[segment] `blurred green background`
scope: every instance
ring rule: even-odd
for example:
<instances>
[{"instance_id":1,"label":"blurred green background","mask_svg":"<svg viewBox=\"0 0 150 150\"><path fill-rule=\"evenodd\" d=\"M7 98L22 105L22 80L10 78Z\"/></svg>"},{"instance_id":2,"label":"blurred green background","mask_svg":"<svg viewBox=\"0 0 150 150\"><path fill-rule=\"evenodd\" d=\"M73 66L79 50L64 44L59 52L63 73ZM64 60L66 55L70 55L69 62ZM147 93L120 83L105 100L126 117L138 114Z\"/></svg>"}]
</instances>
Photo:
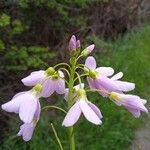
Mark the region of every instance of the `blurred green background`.
<instances>
[{"instance_id":1,"label":"blurred green background","mask_svg":"<svg viewBox=\"0 0 150 150\"><path fill-rule=\"evenodd\" d=\"M68 60L68 42L71 35L74 34L82 41L82 48L94 42L96 46L94 54L100 66L112 66L117 72L122 71L124 75L123 79L136 83L136 90L130 93L136 94L146 99L149 99L150 77L150 16L150 2L147 0L124 0L120 1L114 0L40 0L0 0L0 104L10 100L13 95L28 88L23 86L20 80L34 70L46 69L47 67L56 63ZM127 150L135 137L135 130L142 126L146 119L148 119L146 115L142 114L142 119L136 119L128 112L121 107L118 107L109 101L101 97L97 94L89 94L89 100L98 105L102 112L104 117L102 126L98 127L87 122L83 117L75 127L76 136L77 150ZM61 125L64 115L54 110L43 111L33 137L31 141L26 143L16 136L20 126L20 122L17 116L0 110L0 149L5 150L47 150L51 149L55 150L59 149L58 145L53 133L50 123L53 122L60 137L65 150L68 150L67 139L65 129ZM65 105L61 96L54 95L49 101L43 100L42 107L48 104Z\"/></svg>"}]
</instances>

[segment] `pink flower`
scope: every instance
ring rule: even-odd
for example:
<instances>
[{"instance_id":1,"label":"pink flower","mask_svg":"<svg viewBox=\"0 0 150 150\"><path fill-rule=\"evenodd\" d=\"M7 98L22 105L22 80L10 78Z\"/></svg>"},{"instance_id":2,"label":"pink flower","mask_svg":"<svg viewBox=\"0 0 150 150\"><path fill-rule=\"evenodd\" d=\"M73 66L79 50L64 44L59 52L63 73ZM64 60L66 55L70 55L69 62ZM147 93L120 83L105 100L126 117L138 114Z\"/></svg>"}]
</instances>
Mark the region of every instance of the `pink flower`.
<instances>
[{"instance_id":1,"label":"pink flower","mask_svg":"<svg viewBox=\"0 0 150 150\"><path fill-rule=\"evenodd\" d=\"M77 92L76 102L71 108L67 114L62 124L63 126L68 127L73 126L78 120L82 112L83 114L88 121L94 124L98 125L102 124L101 117L102 119L102 115L100 111L97 106L88 101L87 96L86 98L86 94L84 90L85 89L79 89Z\"/></svg>"},{"instance_id":2,"label":"pink flower","mask_svg":"<svg viewBox=\"0 0 150 150\"><path fill-rule=\"evenodd\" d=\"M45 71L41 70L40 71L36 71L32 73L28 76L26 78L22 79L22 83L23 81L24 85L29 86L33 86L39 83L43 84L43 88L41 93L40 96L43 97L48 97L54 93L55 92L57 92L59 94L64 94L65 92L65 81L63 80L64 76L63 72L61 71L56 71L51 67Z\"/></svg>"},{"instance_id":3,"label":"pink flower","mask_svg":"<svg viewBox=\"0 0 150 150\"><path fill-rule=\"evenodd\" d=\"M38 103L38 106L34 115L34 117L31 123L24 123L24 124L20 126L20 130L17 135L20 136L22 136L24 141L28 141L31 140L33 132L35 128L38 121L39 121L41 109L40 103Z\"/></svg>"},{"instance_id":4,"label":"pink flower","mask_svg":"<svg viewBox=\"0 0 150 150\"><path fill-rule=\"evenodd\" d=\"M72 36L69 42L69 50L72 51L76 51L76 49L80 48L80 41L78 39L77 41L75 35L72 35Z\"/></svg>"},{"instance_id":5,"label":"pink flower","mask_svg":"<svg viewBox=\"0 0 150 150\"><path fill-rule=\"evenodd\" d=\"M119 77L120 79L120 73L111 78L108 78L108 77L113 75L114 71L113 68L109 67L100 67L96 68L96 62L94 57L91 56L87 58L85 64L86 68L84 69L87 70L89 74L89 77L87 78L89 85L91 89L98 89L101 91L99 92L102 96L107 97L109 92L115 91L119 91L121 92L125 91L129 91L133 89L134 89L135 85L132 83L122 81L118 81ZM88 68L89 70L86 69Z\"/></svg>"},{"instance_id":6,"label":"pink flower","mask_svg":"<svg viewBox=\"0 0 150 150\"><path fill-rule=\"evenodd\" d=\"M37 108L40 104L39 103L39 96L38 96L33 92L35 91L28 91L24 92L21 92L15 95L10 101L6 103L1 106L3 110L7 111L8 112L13 112L19 114L20 119L25 123L31 123L36 112Z\"/></svg>"},{"instance_id":7,"label":"pink flower","mask_svg":"<svg viewBox=\"0 0 150 150\"><path fill-rule=\"evenodd\" d=\"M63 80L64 76L63 72L62 71L58 71L58 73L56 77L51 77L46 80L43 85L43 89L40 95L42 97L48 97L54 93L55 92L59 94L64 94L65 92L65 81Z\"/></svg>"},{"instance_id":8,"label":"pink flower","mask_svg":"<svg viewBox=\"0 0 150 150\"><path fill-rule=\"evenodd\" d=\"M115 103L119 106L124 106L127 110L133 114L133 116L137 118L141 116L140 115L141 111L148 113L148 111L146 107L143 105L145 105L147 101L143 99L142 99L138 96L132 95L126 94L128 95L118 93L116 92L111 92L109 98Z\"/></svg>"}]
</instances>

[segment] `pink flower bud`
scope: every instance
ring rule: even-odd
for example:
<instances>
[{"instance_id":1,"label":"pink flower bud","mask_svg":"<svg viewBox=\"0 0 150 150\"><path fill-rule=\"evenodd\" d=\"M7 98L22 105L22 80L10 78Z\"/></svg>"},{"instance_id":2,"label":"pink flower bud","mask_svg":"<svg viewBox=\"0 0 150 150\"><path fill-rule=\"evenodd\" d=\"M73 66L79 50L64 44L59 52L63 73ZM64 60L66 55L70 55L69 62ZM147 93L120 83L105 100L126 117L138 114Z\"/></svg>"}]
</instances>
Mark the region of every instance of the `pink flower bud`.
<instances>
[{"instance_id":1,"label":"pink flower bud","mask_svg":"<svg viewBox=\"0 0 150 150\"><path fill-rule=\"evenodd\" d=\"M80 48L80 40L77 40L76 44L76 48Z\"/></svg>"},{"instance_id":2,"label":"pink flower bud","mask_svg":"<svg viewBox=\"0 0 150 150\"><path fill-rule=\"evenodd\" d=\"M94 50L95 46L93 43L92 45L91 45L86 48L90 54L93 50Z\"/></svg>"},{"instance_id":3,"label":"pink flower bud","mask_svg":"<svg viewBox=\"0 0 150 150\"><path fill-rule=\"evenodd\" d=\"M72 36L69 42L69 50L72 51L76 49L76 39L75 35L72 35Z\"/></svg>"}]
</instances>

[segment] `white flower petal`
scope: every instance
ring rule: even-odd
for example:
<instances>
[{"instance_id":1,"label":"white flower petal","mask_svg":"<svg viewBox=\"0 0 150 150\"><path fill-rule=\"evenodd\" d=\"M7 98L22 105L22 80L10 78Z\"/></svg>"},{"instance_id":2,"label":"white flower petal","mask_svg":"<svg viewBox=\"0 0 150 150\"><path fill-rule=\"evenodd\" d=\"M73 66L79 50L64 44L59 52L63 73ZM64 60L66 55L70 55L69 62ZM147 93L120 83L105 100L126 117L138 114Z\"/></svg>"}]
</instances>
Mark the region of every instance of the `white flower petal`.
<instances>
[{"instance_id":1,"label":"white flower petal","mask_svg":"<svg viewBox=\"0 0 150 150\"><path fill-rule=\"evenodd\" d=\"M56 79L58 80L53 80L54 84L54 87L52 87L56 89L54 90L59 94L64 94L65 92L65 81L62 79Z\"/></svg>"},{"instance_id":2,"label":"white flower petal","mask_svg":"<svg viewBox=\"0 0 150 150\"><path fill-rule=\"evenodd\" d=\"M22 81L24 85L29 86L33 86L39 83L43 80L44 80L45 76L46 78L45 71L41 70L40 71L36 71L31 73L30 75L26 77L21 80Z\"/></svg>"},{"instance_id":3,"label":"white flower petal","mask_svg":"<svg viewBox=\"0 0 150 150\"><path fill-rule=\"evenodd\" d=\"M22 97L21 101L22 101L20 105L19 112L19 116L21 120L25 123L31 123L33 119L36 109L37 109L38 99L37 99L31 94L27 94L29 95L24 95L24 97Z\"/></svg>"},{"instance_id":4,"label":"white flower petal","mask_svg":"<svg viewBox=\"0 0 150 150\"><path fill-rule=\"evenodd\" d=\"M100 67L96 68L96 70L100 75L109 76L113 75L114 73L114 72L113 68L109 67Z\"/></svg>"},{"instance_id":5,"label":"white flower petal","mask_svg":"<svg viewBox=\"0 0 150 150\"><path fill-rule=\"evenodd\" d=\"M118 90L121 91L127 92L133 90L135 88L135 84L133 83L122 81L114 81L117 85L119 88Z\"/></svg>"},{"instance_id":6,"label":"white flower petal","mask_svg":"<svg viewBox=\"0 0 150 150\"><path fill-rule=\"evenodd\" d=\"M93 56L89 56L89 58L88 56L85 62L85 66L89 68L90 69L95 70L96 68L96 61L94 57Z\"/></svg>"},{"instance_id":7,"label":"white flower petal","mask_svg":"<svg viewBox=\"0 0 150 150\"><path fill-rule=\"evenodd\" d=\"M116 74L112 77L110 78L113 80L117 80L123 77L123 74L124 73L120 72Z\"/></svg>"},{"instance_id":8,"label":"white flower petal","mask_svg":"<svg viewBox=\"0 0 150 150\"><path fill-rule=\"evenodd\" d=\"M55 85L53 84L55 84L53 80L49 79L48 79L44 82L42 92L40 94L41 97L46 97L46 98L53 94L55 90Z\"/></svg>"},{"instance_id":9,"label":"white flower petal","mask_svg":"<svg viewBox=\"0 0 150 150\"><path fill-rule=\"evenodd\" d=\"M101 121L95 112L89 107L91 106L87 106L89 105L83 100L80 100L79 103L81 109L86 119L94 124L99 125L103 123Z\"/></svg>"},{"instance_id":10,"label":"white flower petal","mask_svg":"<svg viewBox=\"0 0 150 150\"><path fill-rule=\"evenodd\" d=\"M70 109L67 114L62 124L62 125L66 127L73 126L78 120L81 114L81 110L79 106L79 104L77 101Z\"/></svg>"}]
</instances>

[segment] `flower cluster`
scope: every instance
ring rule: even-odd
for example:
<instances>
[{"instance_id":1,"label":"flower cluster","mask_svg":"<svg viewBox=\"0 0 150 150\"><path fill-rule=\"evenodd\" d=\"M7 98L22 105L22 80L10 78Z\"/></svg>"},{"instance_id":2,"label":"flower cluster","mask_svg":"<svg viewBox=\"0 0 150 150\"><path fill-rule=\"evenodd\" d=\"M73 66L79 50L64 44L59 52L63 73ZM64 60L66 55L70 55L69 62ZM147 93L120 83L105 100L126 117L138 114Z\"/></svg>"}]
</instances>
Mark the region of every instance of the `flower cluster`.
<instances>
[{"instance_id":1,"label":"flower cluster","mask_svg":"<svg viewBox=\"0 0 150 150\"><path fill-rule=\"evenodd\" d=\"M8 102L2 105L2 109L8 112L13 112L19 115L20 120L24 123L21 125L20 130L17 136L22 136L25 141L29 141L31 138L36 125L40 118L41 108L40 104L39 99L43 97L46 98L50 96L54 93L61 94L64 98L68 104L68 112L63 120L62 125L66 127L70 127L74 125L80 118L81 114L90 122L97 125L101 125L103 116L99 108L94 104L88 100L87 95L87 91L98 92L102 97L107 97L117 105L122 106L126 109L133 114L134 117L139 117L141 112L142 111L148 113L148 111L144 105L146 104L146 100L139 97L140 96L125 94L135 88L135 84L133 83L123 81L119 80L121 79L123 75L122 71L114 75L114 69L110 67L96 67L96 59L92 56L88 56L94 49L95 45L93 44L81 51L80 41L73 35L70 40L69 45L70 57L70 65L65 63L61 63L54 66L55 67L50 67L46 70L34 71L28 76L22 79L23 84L27 86L31 86L33 88L31 90L18 93ZM82 77L86 77L90 89L85 88L85 84L81 82ZM87 57L84 64L79 64L77 59ZM81 70L79 73L77 72L80 68ZM68 78L64 77L68 74ZM78 85L75 85L77 82L78 81ZM78 74L82 71L82 74Z\"/></svg>"}]
</instances>

